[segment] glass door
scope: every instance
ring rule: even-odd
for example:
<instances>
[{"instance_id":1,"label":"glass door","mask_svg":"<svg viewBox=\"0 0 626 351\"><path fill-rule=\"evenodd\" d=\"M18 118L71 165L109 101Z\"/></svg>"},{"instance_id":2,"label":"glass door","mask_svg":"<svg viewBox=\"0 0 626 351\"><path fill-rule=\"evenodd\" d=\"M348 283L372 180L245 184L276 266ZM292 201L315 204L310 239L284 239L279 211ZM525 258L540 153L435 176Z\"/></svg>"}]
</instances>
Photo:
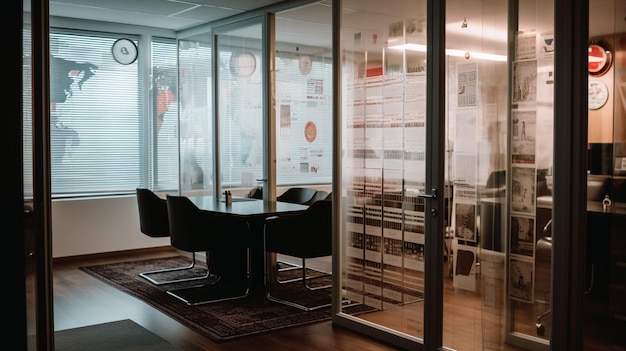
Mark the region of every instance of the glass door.
<instances>
[{"instance_id":1,"label":"glass door","mask_svg":"<svg viewBox=\"0 0 626 351\"><path fill-rule=\"evenodd\" d=\"M383 338L403 347L414 348L424 341L426 332L425 311L428 307L425 297L429 284L438 285L437 279L427 282L426 267L430 252L440 238L429 236L427 222L436 218L436 202L441 200L444 189L434 182L427 185L427 99L426 50L427 44L426 3L398 1L365 3L358 1L341 1L342 85L342 139L341 230L339 241L343 249L340 256L341 296L348 302L341 305L342 317L339 321L369 334L385 333ZM433 187L438 189L436 199Z\"/></svg>"},{"instance_id":2,"label":"glass door","mask_svg":"<svg viewBox=\"0 0 626 351\"><path fill-rule=\"evenodd\" d=\"M338 322L402 347L432 350L442 346L457 350L538 350L550 348L551 231L550 227L554 64L554 2L461 1L451 0L441 7L434 1L388 1L380 5L345 0L341 2L342 84L342 147L340 255L340 294L352 304L341 304Z\"/></svg>"},{"instance_id":3,"label":"glass door","mask_svg":"<svg viewBox=\"0 0 626 351\"><path fill-rule=\"evenodd\" d=\"M262 17L215 29L215 37L217 53L215 68L216 81L215 104L217 120L217 140L218 170L219 178L216 178L218 194L222 195L226 191L230 191L235 195L244 195L258 185L264 185L267 173L265 169L266 145L266 90L266 78L264 72L264 53L262 41L263 26Z\"/></svg>"}]
</instances>

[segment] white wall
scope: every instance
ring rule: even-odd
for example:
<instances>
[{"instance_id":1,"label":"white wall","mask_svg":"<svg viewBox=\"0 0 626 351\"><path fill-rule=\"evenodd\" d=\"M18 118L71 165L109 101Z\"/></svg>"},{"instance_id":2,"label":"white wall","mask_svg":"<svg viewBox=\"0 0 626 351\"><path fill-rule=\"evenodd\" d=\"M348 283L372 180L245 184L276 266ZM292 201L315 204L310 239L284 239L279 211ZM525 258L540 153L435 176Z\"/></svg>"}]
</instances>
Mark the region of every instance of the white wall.
<instances>
[{"instance_id":1,"label":"white wall","mask_svg":"<svg viewBox=\"0 0 626 351\"><path fill-rule=\"evenodd\" d=\"M138 212L136 198L133 194L129 196L100 198L56 200L52 202L52 253L54 258L61 257L118 251L153 247L170 246L169 238L150 238L140 232Z\"/></svg>"}]
</instances>

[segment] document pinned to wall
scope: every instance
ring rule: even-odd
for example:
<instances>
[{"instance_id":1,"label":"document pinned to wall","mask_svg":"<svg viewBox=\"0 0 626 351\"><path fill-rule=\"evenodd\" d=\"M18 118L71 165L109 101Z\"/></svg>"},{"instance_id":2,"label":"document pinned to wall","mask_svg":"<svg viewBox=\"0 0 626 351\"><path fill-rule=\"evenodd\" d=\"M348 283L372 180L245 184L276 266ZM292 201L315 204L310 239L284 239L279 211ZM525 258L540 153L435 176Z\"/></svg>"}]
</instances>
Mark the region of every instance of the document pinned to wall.
<instances>
[{"instance_id":1,"label":"document pinned to wall","mask_svg":"<svg viewBox=\"0 0 626 351\"><path fill-rule=\"evenodd\" d=\"M536 144L536 110L512 110L512 136L511 140L512 146L512 163L517 163L534 164L535 162Z\"/></svg>"},{"instance_id":2,"label":"document pinned to wall","mask_svg":"<svg viewBox=\"0 0 626 351\"><path fill-rule=\"evenodd\" d=\"M477 66L474 62L469 64L461 64L457 65L457 107L462 108L475 108L477 105L477 83L478 75Z\"/></svg>"},{"instance_id":3,"label":"document pinned to wall","mask_svg":"<svg viewBox=\"0 0 626 351\"><path fill-rule=\"evenodd\" d=\"M513 98L512 96L513 103L535 103L537 99L537 60L528 60L526 61L517 61L513 63Z\"/></svg>"},{"instance_id":4,"label":"document pinned to wall","mask_svg":"<svg viewBox=\"0 0 626 351\"><path fill-rule=\"evenodd\" d=\"M476 154L478 141L477 140L477 114L475 108L470 110L458 110L456 114L455 137L455 149L463 152Z\"/></svg>"},{"instance_id":5,"label":"document pinned to wall","mask_svg":"<svg viewBox=\"0 0 626 351\"><path fill-rule=\"evenodd\" d=\"M515 49L515 60L525 60L532 59L536 58L537 36L534 31L526 32L521 31L517 34L516 38Z\"/></svg>"},{"instance_id":6,"label":"document pinned to wall","mask_svg":"<svg viewBox=\"0 0 626 351\"><path fill-rule=\"evenodd\" d=\"M477 250L476 246L466 245L460 242L453 244L454 256L454 266L453 285L454 287L470 291L476 291L476 254Z\"/></svg>"}]
</instances>

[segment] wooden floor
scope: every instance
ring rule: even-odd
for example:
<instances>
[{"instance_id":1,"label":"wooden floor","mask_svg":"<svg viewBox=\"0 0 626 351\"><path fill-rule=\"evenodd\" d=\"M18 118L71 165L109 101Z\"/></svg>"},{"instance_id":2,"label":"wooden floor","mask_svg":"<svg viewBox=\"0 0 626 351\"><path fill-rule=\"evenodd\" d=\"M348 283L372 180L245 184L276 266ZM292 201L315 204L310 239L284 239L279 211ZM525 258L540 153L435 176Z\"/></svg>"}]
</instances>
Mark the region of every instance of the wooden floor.
<instances>
[{"instance_id":1,"label":"wooden floor","mask_svg":"<svg viewBox=\"0 0 626 351\"><path fill-rule=\"evenodd\" d=\"M218 344L200 335L141 301L79 270L81 266L148 258L170 256L174 250L146 250L102 255L78 257L56 260L54 264L54 316L55 330L60 330L125 319L130 319L156 334L185 350L297 350L301 351L316 350L336 350L383 351L396 349L341 327L333 326L330 321L273 332ZM483 324L485 315L475 294L464 294L448 292L455 289L446 289L445 304L444 342L447 346L464 351L482 350L484 348L482 336L483 332L499 334L501 326L497 325L489 327ZM387 312L362 317L386 325L394 325L390 320L400 320L404 319ZM30 278L26 287L29 292L29 308L34 305ZM500 350L513 351L522 350L508 345L499 345ZM34 319L29 318L29 334L34 330ZM402 326L397 326L397 330L402 330Z\"/></svg>"},{"instance_id":2,"label":"wooden floor","mask_svg":"<svg viewBox=\"0 0 626 351\"><path fill-rule=\"evenodd\" d=\"M130 319L163 338L185 350L296 350L300 351L337 350L381 351L397 349L346 329L332 325L330 321L239 339L218 344L200 335L141 301L79 270L82 266L157 257L170 256L174 250L147 250L56 260L54 264L54 315L55 331L125 319ZM521 351L522 349L503 344L500 321L490 325L489 310L482 308L476 294L450 288L449 279L444 281L444 343L449 347L463 351L483 350L487 339L500 340L490 346L503 351ZM27 267L28 330L30 335L34 333L34 276L33 267ZM395 326L393 321L407 319L395 314L402 309L361 317L385 325L391 325L402 331L403 325ZM586 335L585 350L605 350L609 346L599 338L591 338ZM522 328L535 327L529 320ZM324 266L330 262L316 262ZM527 332L532 335L532 329Z\"/></svg>"},{"instance_id":3,"label":"wooden floor","mask_svg":"<svg viewBox=\"0 0 626 351\"><path fill-rule=\"evenodd\" d=\"M200 335L137 299L106 284L79 270L80 266L99 264L111 262L171 255L171 251L161 252L151 251L114 256L106 256L77 258L57 260L54 265L54 316L55 330L60 330L124 319L130 319L172 343L188 351L203 350L296 350L303 351L336 350L383 351L396 349L354 333L344 328L333 326L330 321L308 325L222 343L218 344ZM33 306L32 299L32 285L28 283L29 308ZM29 334L34 330L34 322L31 317L29 321Z\"/></svg>"}]
</instances>

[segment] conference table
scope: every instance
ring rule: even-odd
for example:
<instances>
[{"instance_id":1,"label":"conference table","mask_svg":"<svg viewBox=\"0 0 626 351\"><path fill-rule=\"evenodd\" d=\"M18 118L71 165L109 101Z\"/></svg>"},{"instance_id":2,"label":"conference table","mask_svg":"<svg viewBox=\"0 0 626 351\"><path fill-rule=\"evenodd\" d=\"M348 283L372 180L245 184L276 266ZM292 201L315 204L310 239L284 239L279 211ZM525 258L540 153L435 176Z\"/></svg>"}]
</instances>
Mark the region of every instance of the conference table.
<instances>
[{"instance_id":1,"label":"conference table","mask_svg":"<svg viewBox=\"0 0 626 351\"><path fill-rule=\"evenodd\" d=\"M248 221L251 230L250 241L250 285L251 290L264 290L264 273L265 257L263 237L264 220L269 217L291 215L296 214L307 209L308 206L299 204L242 197L233 197L232 203L226 204L224 197L206 196L189 196L188 198L201 210L237 216ZM231 252L229 253L218 253L219 260L231 261L226 263L228 266L235 267L240 266L242 261L245 261L244 253Z\"/></svg>"}]
</instances>

